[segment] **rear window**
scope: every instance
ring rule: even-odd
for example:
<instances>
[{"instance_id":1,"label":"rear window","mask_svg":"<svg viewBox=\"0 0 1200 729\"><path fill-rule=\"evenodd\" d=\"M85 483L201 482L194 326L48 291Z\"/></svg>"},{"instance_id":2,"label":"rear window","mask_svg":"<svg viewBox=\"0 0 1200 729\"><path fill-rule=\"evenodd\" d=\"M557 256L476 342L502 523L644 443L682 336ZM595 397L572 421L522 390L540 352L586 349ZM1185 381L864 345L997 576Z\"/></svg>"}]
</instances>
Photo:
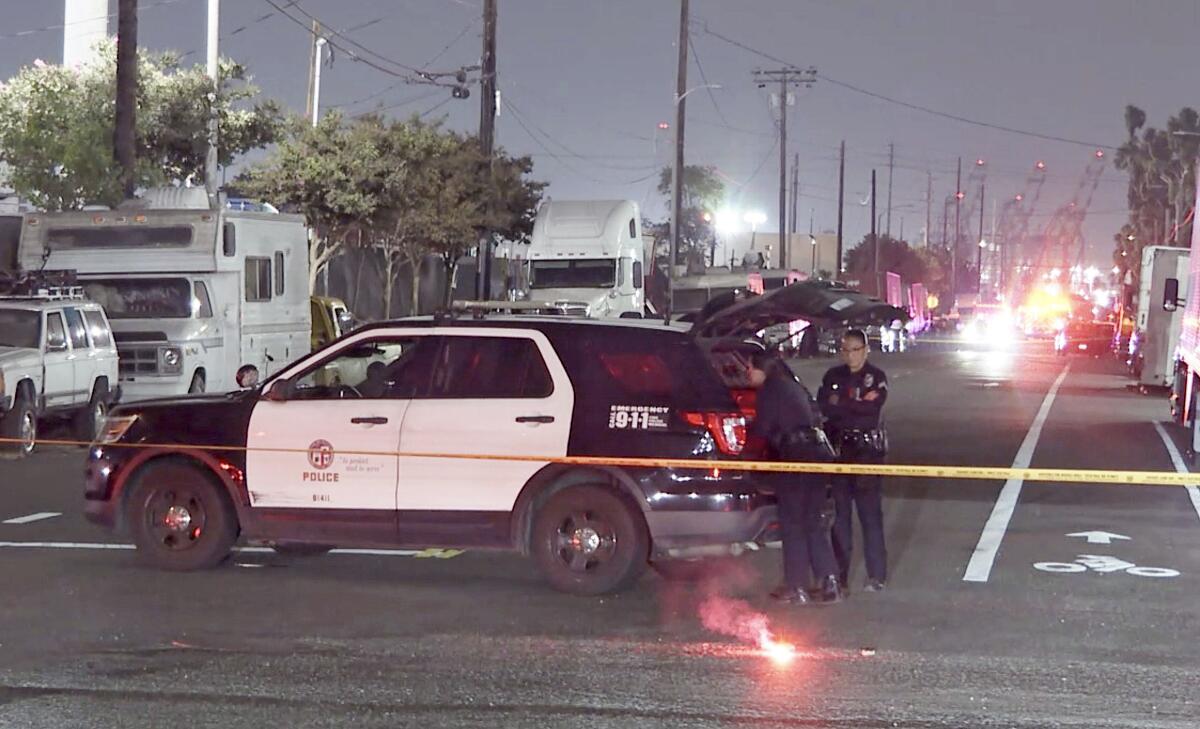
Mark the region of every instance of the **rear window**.
<instances>
[{"instance_id":1,"label":"rear window","mask_svg":"<svg viewBox=\"0 0 1200 729\"><path fill-rule=\"evenodd\" d=\"M589 336L579 338L579 332L573 332L569 343L555 348L568 360L573 380L582 397L606 408L611 404L660 404L683 408L735 408L729 389L724 386L702 350L683 336L665 332L620 331L614 326L614 331L588 332Z\"/></svg>"}]
</instances>

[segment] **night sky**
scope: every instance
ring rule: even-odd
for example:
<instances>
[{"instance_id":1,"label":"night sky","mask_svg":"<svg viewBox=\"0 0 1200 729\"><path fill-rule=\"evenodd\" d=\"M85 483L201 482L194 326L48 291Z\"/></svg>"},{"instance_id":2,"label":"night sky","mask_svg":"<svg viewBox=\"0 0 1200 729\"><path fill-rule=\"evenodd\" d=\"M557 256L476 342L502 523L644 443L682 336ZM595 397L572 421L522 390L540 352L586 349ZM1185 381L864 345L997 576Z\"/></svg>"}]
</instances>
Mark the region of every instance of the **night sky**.
<instances>
[{"instance_id":1,"label":"night sky","mask_svg":"<svg viewBox=\"0 0 1200 729\"><path fill-rule=\"evenodd\" d=\"M1154 126L1195 99L1193 49L1200 25L1200 4L1188 0L920 1L692 0L693 29L689 87L709 82L722 88L688 95L687 162L715 165L728 182L728 205L767 212L766 230L776 227L778 159L776 126L767 91L758 89L750 76L755 68L814 65L826 79L799 93L789 112L789 152L800 152L800 230L806 230L811 209L818 231L836 226L837 143L847 141L847 239L856 241L870 227L865 201L872 166L879 171L881 213L886 194L888 143L895 143L892 232L918 241L925 216L926 170L933 172L935 229L940 199L953 192L955 157L988 161L987 196L1006 199L1021 191L1034 161L1045 160L1049 175L1032 228L1038 230L1074 187L1097 144L1116 146L1122 142L1124 104L1140 104ZM498 70L503 102L497 141L511 152L534 154L536 176L549 182L551 197L627 197L640 201L650 217L661 217L665 207L654 189L657 170L670 161L671 132L658 131L657 123L672 120L679 7L675 0L499 0ZM302 8L389 61L372 60L404 76L403 66L443 71L479 62L481 0L301 0L298 6L277 2L306 24ZM264 92L299 112L305 107L309 32L261 0L225 0L222 9L222 53L246 63ZM340 106L352 114L381 106L398 115L429 112L456 128L475 130L479 116L477 88L468 100L452 100L447 89L414 86L335 50L333 66L324 71L321 107ZM20 32L63 23L63 7L58 0L0 0L0 79L39 58L57 63L61 57L61 28L13 37ZM206 0L142 0L139 41L152 48L195 52L188 59L202 63ZM1125 175L1110 167L1103 176L1085 228L1091 261L1108 261L1112 234L1125 219ZM955 116L1082 142L1051 141L940 117L856 92L834 82Z\"/></svg>"}]
</instances>

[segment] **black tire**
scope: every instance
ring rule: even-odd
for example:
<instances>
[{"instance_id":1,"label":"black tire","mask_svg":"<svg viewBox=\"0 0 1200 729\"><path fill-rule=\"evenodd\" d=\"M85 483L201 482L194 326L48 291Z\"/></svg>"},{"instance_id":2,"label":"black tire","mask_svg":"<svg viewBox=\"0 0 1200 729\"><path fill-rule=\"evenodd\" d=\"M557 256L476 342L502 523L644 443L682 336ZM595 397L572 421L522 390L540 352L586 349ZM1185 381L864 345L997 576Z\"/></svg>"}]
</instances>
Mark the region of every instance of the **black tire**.
<instances>
[{"instance_id":1,"label":"black tire","mask_svg":"<svg viewBox=\"0 0 1200 729\"><path fill-rule=\"evenodd\" d=\"M695 559L664 559L651 562L650 567L663 579L670 582L700 582L707 579L719 577L731 569L736 558L732 557L708 557Z\"/></svg>"},{"instance_id":2,"label":"black tire","mask_svg":"<svg viewBox=\"0 0 1200 729\"><path fill-rule=\"evenodd\" d=\"M0 450L6 457L20 459L31 455L35 449L38 431L37 415L32 403L25 393L19 392L13 406L0 422L0 431L5 439L12 439L0 444Z\"/></svg>"},{"instance_id":3,"label":"black tire","mask_svg":"<svg viewBox=\"0 0 1200 729\"><path fill-rule=\"evenodd\" d=\"M621 591L633 585L646 570L649 550L649 535L643 518L636 508L611 488L599 485L579 485L566 488L552 495L534 515L531 539L531 552L542 575L556 590L579 595L597 595Z\"/></svg>"},{"instance_id":4,"label":"black tire","mask_svg":"<svg viewBox=\"0 0 1200 729\"><path fill-rule=\"evenodd\" d=\"M141 560L158 568L175 571L188 571L214 567L228 556L238 534L238 525L236 513L225 489L202 467L174 460L152 462L135 473L133 485L125 504L126 519Z\"/></svg>"},{"instance_id":5,"label":"black tire","mask_svg":"<svg viewBox=\"0 0 1200 729\"><path fill-rule=\"evenodd\" d=\"M197 371L193 376L188 390L188 394L201 394L206 392L206 379L203 372Z\"/></svg>"},{"instance_id":6,"label":"black tire","mask_svg":"<svg viewBox=\"0 0 1200 729\"><path fill-rule=\"evenodd\" d=\"M77 413L73 420L73 430L76 437L79 441L92 442L100 432L107 414L108 402L108 386L103 383L97 383L86 407Z\"/></svg>"},{"instance_id":7,"label":"black tire","mask_svg":"<svg viewBox=\"0 0 1200 729\"><path fill-rule=\"evenodd\" d=\"M305 558L322 556L328 553L334 547L328 545L297 543L272 544L272 549L279 555L290 558Z\"/></svg>"}]
</instances>

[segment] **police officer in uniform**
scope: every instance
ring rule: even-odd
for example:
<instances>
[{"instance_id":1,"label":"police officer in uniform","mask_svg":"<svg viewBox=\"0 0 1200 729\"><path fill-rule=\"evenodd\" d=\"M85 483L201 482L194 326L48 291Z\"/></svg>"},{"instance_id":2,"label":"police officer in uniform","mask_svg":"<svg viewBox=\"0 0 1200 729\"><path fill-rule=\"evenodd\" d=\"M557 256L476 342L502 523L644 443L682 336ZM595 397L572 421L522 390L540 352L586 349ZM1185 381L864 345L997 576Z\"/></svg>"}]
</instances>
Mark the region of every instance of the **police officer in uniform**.
<instances>
[{"instance_id":1,"label":"police officer in uniform","mask_svg":"<svg viewBox=\"0 0 1200 729\"><path fill-rule=\"evenodd\" d=\"M801 605L839 602L841 591L836 574L837 565L827 529L820 528L820 511L826 497L825 482L819 475L799 473L767 473L760 476L775 491L782 534L784 581L770 596L784 602ZM757 389L756 414L749 433L765 442L769 458L785 461L811 461L832 460L834 453L821 427L821 417L810 393L780 358L770 352L758 352L754 356L748 373L751 385ZM810 578L817 585L810 594Z\"/></svg>"},{"instance_id":2,"label":"police officer in uniform","mask_svg":"<svg viewBox=\"0 0 1200 729\"><path fill-rule=\"evenodd\" d=\"M820 407L827 420L826 429L839 454L839 460L849 463L883 463L887 449L887 438L881 416L889 392L885 372L868 362L868 338L862 330L850 329L842 336L840 353L844 364L827 370L818 394ZM881 480L880 476L836 476L833 481L833 494L836 505L836 517L833 529L833 546L838 563L840 583L847 586L852 552L852 511L856 508L862 529L867 577L864 590L873 592L882 590L887 581L887 559L883 526Z\"/></svg>"}]
</instances>

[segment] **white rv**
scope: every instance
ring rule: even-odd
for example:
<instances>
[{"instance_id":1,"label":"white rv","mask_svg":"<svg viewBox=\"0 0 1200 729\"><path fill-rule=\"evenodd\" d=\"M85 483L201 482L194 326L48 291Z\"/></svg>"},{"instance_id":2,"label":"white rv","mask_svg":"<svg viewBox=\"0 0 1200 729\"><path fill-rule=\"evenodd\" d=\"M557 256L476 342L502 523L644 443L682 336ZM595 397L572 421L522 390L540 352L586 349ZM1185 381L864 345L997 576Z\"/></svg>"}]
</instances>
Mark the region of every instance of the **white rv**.
<instances>
[{"instance_id":1,"label":"white rv","mask_svg":"<svg viewBox=\"0 0 1200 729\"><path fill-rule=\"evenodd\" d=\"M307 230L300 216L180 207L28 214L23 221L19 260L25 270L74 269L89 298L104 306L118 346L120 383L125 401L195 392L221 392L237 388L238 369L252 364L263 377L310 351Z\"/></svg>"},{"instance_id":2,"label":"white rv","mask_svg":"<svg viewBox=\"0 0 1200 729\"><path fill-rule=\"evenodd\" d=\"M1183 292L1188 291L1190 249L1168 246L1150 246L1143 249L1137 317L1137 337L1134 367L1140 387L1170 387L1174 381L1176 346L1179 340L1184 318L1183 308L1175 305L1168 307L1163 305L1165 291L1169 281L1175 281L1175 290Z\"/></svg>"},{"instance_id":3,"label":"white rv","mask_svg":"<svg viewBox=\"0 0 1200 729\"><path fill-rule=\"evenodd\" d=\"M556 201L544 202L538 209L528 252L529 266L529 302L553 304L565 313L600 318L605 317L642 316L645 304L644 279L644 248L638 204L628 200Z\"/></svg>"}]
</instances>

